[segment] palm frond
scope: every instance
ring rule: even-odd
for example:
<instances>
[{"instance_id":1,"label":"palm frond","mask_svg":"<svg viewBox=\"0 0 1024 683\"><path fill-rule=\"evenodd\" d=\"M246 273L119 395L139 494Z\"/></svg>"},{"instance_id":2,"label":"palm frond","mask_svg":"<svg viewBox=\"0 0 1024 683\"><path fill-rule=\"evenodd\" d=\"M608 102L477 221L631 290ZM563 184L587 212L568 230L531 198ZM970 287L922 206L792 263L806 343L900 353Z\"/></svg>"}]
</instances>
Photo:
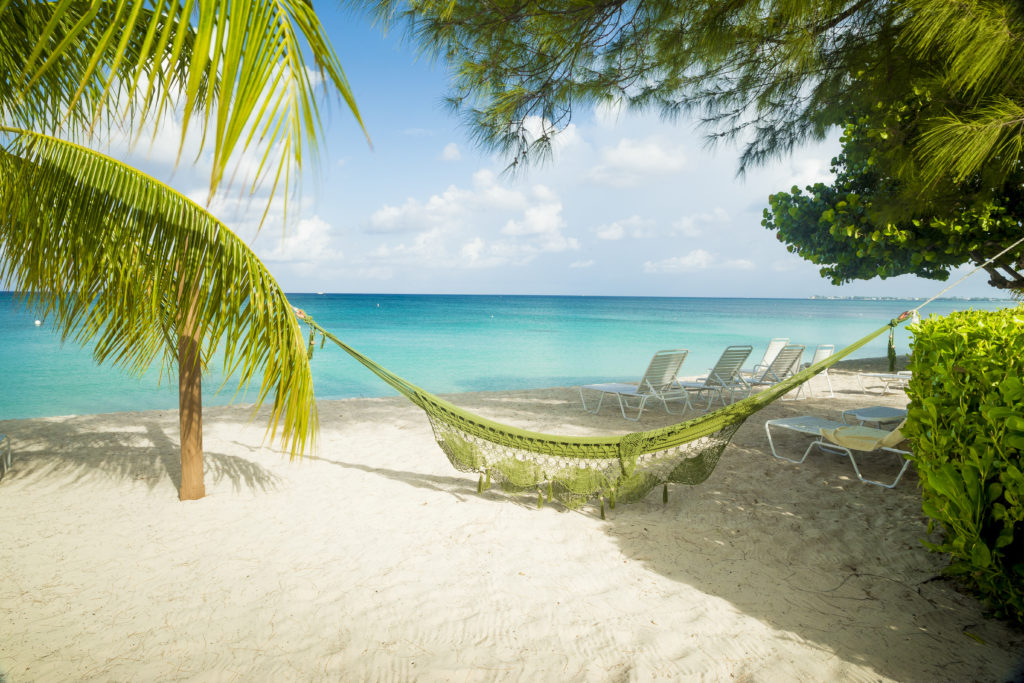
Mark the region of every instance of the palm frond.
<instances>
[{"instance_id":1,"label":"palm frond","mask_svg":"<svg viewBox=\"0 0 1024 683\"><path fill-rule=\"evenodd\" d=\"M322 125L311 73L318 72L325 85L339 94L362 127L362 121L345 74L308 0L108 0L103 2L8 0L0 13L0 59L10 68L7 101L16 102L22 115L13 119L19 127L54 132L53 121L94 124L106 117L132 130L142 130L170 108L184 114L181 144L194 125L213 154L209 190L211 198L242 154L256 154L265 179L289 192L296 188L303 162L314 156L322 135Z\"/></svg>"},{"instance_id":2,"label":"palm frond","mask_svg":"<svg viewBox=\"0 0 1024 683\"><path fill-rule=\"evenodd\" d=\"M317 423L311 376L303 336L282 289L248 246L212 215L170 187L122 163L78 145L39 133L0 126L8 143L0 153L0 280L26 293L29 303L43 310L63 336L93 346L97 362L109 361L139 374L158 361L169 369L175 362L178 324L188 314L198 321L205 361L223 354L226 373L234 371L241 389L259 378L257 406L273 398L269 431L272 439L280 428L282 440L295 456L311 445Z\"/></svg>"}]
</instances>

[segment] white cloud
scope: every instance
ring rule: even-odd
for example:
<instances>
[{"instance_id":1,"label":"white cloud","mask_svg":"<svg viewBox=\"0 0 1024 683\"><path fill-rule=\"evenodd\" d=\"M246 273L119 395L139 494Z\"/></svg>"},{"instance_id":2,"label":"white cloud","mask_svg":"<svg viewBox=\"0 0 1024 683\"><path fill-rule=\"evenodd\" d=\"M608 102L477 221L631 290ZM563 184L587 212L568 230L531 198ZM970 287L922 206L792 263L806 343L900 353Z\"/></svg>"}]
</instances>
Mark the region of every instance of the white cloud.
<instances>
[{"instance_id":1,"label":"white cloud","mask_svg":"<svg viewBox=\"0 0 1024 683\"><path fill-rule=\"evenodd\" d=\"M446 264L446 267L458 267L475 269L484 268L492 268L509 265L514 266L524 266L541 253L579 248L574 239L567 239L560 235L544 236L541 240L532 243L528 242L524 243L506 239L500 239L488 242L478 237L462 245L459 250L459 262Z\"/></svg>"},{"instance_id":2,"label":"white cloud","mask_svg":"<svg viewBox=\"0 0 1024 683\"><path fill-rule=\"evenodd\" d=\"M629 138L621 138L615 147L606 147L601 150L601 163L594 167L588 176L593 182L618 187L629 187L639 185L646 177L676 173L682 170L686 164L686 151L683 145L673 145L657 137L651 137L644 140L636 140Z\"/></svg>"},{"instance_id":3,"label":"white cloud","mask_svg":"<svg viewBox=\"0 0 1024 683\"><path fill-rule=\"evenodd\" d=\"M730 218L727 212L719 206L711 211L695 215L685 216L677 220L672 223L672 235L680 235L688 237L697 237L702 234L701 225L712 224L720 224L727 223Z\"/></svg>"},{"instance_id":4,"label":"white cloud","mask_svg":"<svg viewBox=\"0 0 1024 683\"><path fill-rule=\"evenodd\" d=\"M521 265L533 257L525 254L515 245L507 241L501 241L490 243L485 242L482 238L477 237L461 246L459 252L460 258L459 265L464 268L474 269L499 267L506 265Z\"/></svg>"},{"instance_id":5,"label":"white cloud","mask_svg":"<svg viewBox=\"0 0 1024 683\"><path fill-rule=\"evenodd\" d=\"M623 117L625 110L625 102L621 99L608 102L601 102L596 105L594 111L594 118L597 124L604 128L613 128L619 124Z\"/></svg>"},{"instance_id":6,"label":"white cloud","mask_svg":"<svg viewBox=\"0 0 1024 683\"><path fill-rule=\"evenodd\" d=\"M708 269L714 264L715 258L708 252L702 249L697 249L683 256L672 257L658 261L646 261L643 266L644 271L650 273L685 272Z\"/></svg>"},{"instance_id":7,"label":"white cloud","mask_svg":"<svg viewBox=\"0 0 1024 683\"><path fill-rule=\"evenodd\" d=\"M819 182L830 183L833 177L830 163L827 159L808 157L792 158L788 164L789 175L785 182L779 185L778 190L789 191L794 185L801 189Z\"/></svg>"},{"instance_id":8,"label":"white cloud","mask_svg":"<svg viewBox=\"0 0 1024 683\"><path fill-rule=\"evenodd\" d=\"M697 226L696 221L693 216L685 216L673 222L672 227L673 231L677 234L688 237L696 237L700 236L701 232Z\"/></svg>"},{"instance_id":9,"label":"white cloud","mask_svg":"<svg viewBox=\"0 0 1024 683\"><path fill-rule=\"evenodd\" d=\"M621 223L616 222L611 224L599 226L595 231L598 239L613 241L622 239L625 235L625 230Z\"/></svg>"},{"instance_id":10,"label":"white cloud","mask_svg":"<svg viewBox=\"0 0 1024 683\"><path fill-rule=\"evenodd\" d=\"M399 206L385 205L371 214L369 221L369 231L375 233L390 233L413 232L437 228L459 222L467 212L467 204L472 201L472 191L463 190L453 185L440 194L431 196L425 203L409 197L405 203Z\"/></svg>"},{"instance_id":11,"label":"white cloud","mask_svg":"<svg viewBox=\"0 0 1024 683\"><path fill-rule=\"evenodd\" d=\"M532 244L523 246L514 250L520 257L541 252L556 252L579 249L578 239L564 236L561 231L565 226L565 222L561 214L562 204L556 201L529 207L524 211L521 220L510 219L501 230L501 234L509 236L523 236L535 238Z\"/></svg>"},{"instance_id":12,"label":"white cloud","mask_svg":"<svg viewBox=\"0 0 1024 683\"><path fill-rule=\"evenodd\" d=\"M501 230L502 234L514 236L525 235L538 235L549 234L559 231L565 224L561 215L562 207L561 203L556 202L532 206L526 209L521 220L509 220Z\"/></svg>"},{"instance_id":13,"label":"white cloud","mask_svg":"<svg viewBox=\"0 0 1024 683\"><path fill-rule=\"evenodd\" d=\"M752 270L756 269L756 264L752 261L748 259L733 259L725 262L723 266L728 269L745 270Z\"/></svg>"},{"instance_id":14,"label":"white cloud","mask_svg":"<svg viewBox=\"0 0 1024 683\"><path fill-rule=\"evenodd\" d=\"M587 268L591 267L595 265L595 261L592 259L588 260L576 261L570 264L569 268L575 269L582 268Z\"/></svg>"},{"instance_id":15,"label":"white cloud","mask_svg":"<svg viewBox=\"0 0 1024 683\"><path fill-rule=\"evenodd\" d=\"M757 267L753 262L747 259L732 259L722 260L717 256L703 249L696 249L682 256L671 257L657 261L646 261L643 266L644 271L648 273L679 273L701 271L711 269L746 270L753 270Z\"/></svg>"},{"instance_id":16,"label":"white cloud","mask_svg":"<svg viewBox=\"0 0 1024 683\"><path fill-rule=\"evenodd\" d=\"M446 161L456 161L461 159L461 152L458 146L455 142L449 142L443 149L440 156L440 159Z\"/></svg>"},{"instance_id":17,"label":"white cloud","mask_svg":"<svg viewBox=\"0 0 1024 683\"><path fill-rule=\"evenodd\" d=\"M385 205L371 214L367 232L375 234L415 233L411 236L393 244L380 244L370 255L376 261L432 267L478 268L525 264L540 254L580 249L579 239L563 234L566 227L561 200L556 192L541 183L520 190L502 183L492 171L484 169L474 173L471 179L472 188L466 189L454 185L422 202L411 197L402 205Z\"/></svg>"},{"instance_id":18,"label":"white cloud","mask_svg":"<svg viewBox=\"0 0 1024 683\"><path fill-rule=\"evenodd\" d=\"M460 254L463 258L474 262L479 260L484 248L484 242L481 238L477 237L471 241L463 245L460 250Z\"/></svg>"},{"instance_id":19,"label":"white cloud","mask_svg":"<svg viewBox=\"0 0 1024 683\"><path fill-rule=\"evenodd\" d=\"M552 149L555 154L581 143L582 139L575 124L570 124L560 130L549 121L538 116L528 116L523 121L523 128L529 141L533 142L545 136L549 138Z\"/></svg>"},{"instance_id":20,"label":"white cloud","mask_svg":"<svg viewBox=\"0 0 1024 683\"><path fill-rule=\"evenodd\" d=\"M304 66L306 76L311 86L315 88L323 85L324 83L323 79L319 70L312 68L308 66Z\"/></svg>"},{"instance_id":21,"label":"white cloud","mask_svg":"<svg viewBox=\"0 0 1024 683\"><path fill-rule=\"evenodd\" d=\"M300 220L281 237L270 237L266 232L261 235L258 241L269 245L256 248L258 255L265 261L271 263L285 262L292 263L315 263L342 259L342 252L332 247L331 226L317 215L310 218Z\"/></svg>"},{"instance_id":22,"label":"white cloud","mask_svg":"<svg viewBox=\"0 0 1024 683\"><path fill-rule=\"evenodd\" d=\"M776 260L771 263L771 270L775 272L789 272L797 270L800 262L794 258L786 260Z\"/></svg>"},{"instance_id":23,"label":"white cloud","mask_svg":"<svg viewBox=\"0 0 1024 683\"><path fill-rule=\"evenodd\" d=\"M372 233L389 233L412 232L442 228L453 231L465 226L471 217L475 217L479 214L490 214L525 209L530 201L524 193L499 184L494 173L488 170L479 170L472 175L472 189L463 189L451 184L444 192L430 196L425 203L410 197L401 205L384 205L370 215L368 231Z\"/></svg>"},{"instance_id":24,"label":"white cloud","mask_svg":"<svg viewBox=\"0 0 1024 683\"><path fill-rule=\"evenodd\" d=\"M492 170L483 169L474 173L472 177L472 184L476 195L475 202L477 207L487 211L500 210L521 210L529 205L529 199L520 191L512 189L497 182L497 177ZM544 186L536 185L533 189L534 196L543 201L549 201L556 196Z\"/></svg>"},{"instance_id":25,"label":"white cloud","mask_svg":"<svg viewBox=\"0 0 1024 683\"><path fill-rule=\"evenodd\" d=\"M413 235L411 240L391 245L381 244L369 254L372 259L380 261L388 261L394 263L408 263L413 262L425 265L429 263L442 263L448 261L449 257L443 242L443 232L439 227Z\"/></svg>"},{"instance_id":26,"label":"white cloud","mask_svg":"<svg viewBox=\"0 0 1024 683\"><path fill-rule=\"evenodd\" d=\"M594 230L598 239L607 240L620 240L627 236L638 239L655 236L654 221L650 219L646 219L636 214L628 218L599 226Z\"/></svg>"}]
</instances>

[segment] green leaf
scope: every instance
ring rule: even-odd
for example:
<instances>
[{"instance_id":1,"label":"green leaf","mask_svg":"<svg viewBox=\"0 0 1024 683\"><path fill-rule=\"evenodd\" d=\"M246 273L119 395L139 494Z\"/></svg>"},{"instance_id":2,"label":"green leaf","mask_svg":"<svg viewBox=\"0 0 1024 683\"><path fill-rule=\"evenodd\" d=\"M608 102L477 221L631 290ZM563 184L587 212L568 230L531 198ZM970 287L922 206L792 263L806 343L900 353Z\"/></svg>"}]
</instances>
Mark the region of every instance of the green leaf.
<instances>
[{"instance_id":1,"label":"green leaf","mask_svg":"<svg viewBox=\"0 0 1024 683\"><path fill-rule=\"evenodd\" d=\"M4 73L11 73L10 86L0 90L0 109L13 115L4 121L22 129L52 130L66 121L76 139L99 124L140 133L160 121L160 114L178 106L184 114L180 145L195 124L211 161L210 198L246 153L258 157L256 182L271 181L271 203L278 190L285 191L285 199L297 189L303 163L314 161L323 128L313 83L316 78L341 98L365 133L352 91L337 57L308 0L206 0L164 1L123 0L107 3L41 3L30 0L9 0L0 14Z\"/></svg>"},{"instance_id":2,"label":"green leaf","mask_svg":"<svg viewBox=\"0 0 1024 683\"><path fill-rule=\"evenodd\" d=\"M986 500L988 504L992 504L1002 496L1003 492L1003 486L997 482L992 482L987 486Z\"/></svg>"},{"instance_id":3,"label":"green leaf","mask_svg":"<svg viewBox=\"0 0 1024 683\"><path fill-rule=\"evenodd\" d=\"M1024 451L1024 434L1009 434L1004 437L1003 442L1005 446Z\"/></svg>"},{"instance_id":4,"label":"green leaf","mask_svg":"<svg viewBox=\"0 0 1024 683\"><path fill-rule=\"evenodd\" d=\"M970 556L972 562L976 567L983 568L988 568L991 563L991 553L988 547L983 543L979 541L973 545Z\"/></svg>"},{"instance_id":5,"label":"green leaf","mask_svg":"<svg viewBox=\"0 0 1024 683\"><path fill-rule=\"evenodd\" d=\"M310 445L318 422L304 336L281 288L247 245L209 213L184 196L152 178L102 154L51 137L1 126L0 131L17 135L0 155L0 238L8 257L0 262L0 280L7 279L51 320L63 336L93 345L97 362L109 361L139 374L158 361L169 371L176 365L177 333L190 315L199 322L205 361L217 350L224 354L226 375L236 371L241 389L261 375L256 404L271 399L270 436L280 429L286 445L296 455Z\"/></svg>"}]
</instances>

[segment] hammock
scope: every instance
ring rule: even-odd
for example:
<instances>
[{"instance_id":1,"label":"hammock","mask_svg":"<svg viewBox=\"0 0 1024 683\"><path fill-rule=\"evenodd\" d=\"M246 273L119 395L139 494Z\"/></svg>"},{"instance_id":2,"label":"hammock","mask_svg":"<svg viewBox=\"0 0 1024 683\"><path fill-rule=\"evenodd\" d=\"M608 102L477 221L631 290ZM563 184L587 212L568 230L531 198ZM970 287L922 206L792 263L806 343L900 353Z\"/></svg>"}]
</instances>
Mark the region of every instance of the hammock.
<instances>
[{"instance_id":1,"label":"hammock","mask_svg":"<svg viewBox=\"0 0 1024 683\"><path fill-rule=\"evenodd\" d=\"M643 500L656 486L665 485L663 499L667 499L667 482L694 485L707 480L734 434L749 416L910 317L908 312L847 347L762 392L725 407L687 421L662 428L616 436L588 437L558 436L519 429L478 416L420 388L379 365L323 328L303 311L296 312L310 327L309 353L312 357L316 333L329 339L426 413L438 444L456 470L480 473L479 492L497 482L505 492L538 491L538 507L544 503L544 489L549 503L553 498L572 509L598 498L603 516L605 499L613 509L616 503Z\"/></svg>"}]
</instances>

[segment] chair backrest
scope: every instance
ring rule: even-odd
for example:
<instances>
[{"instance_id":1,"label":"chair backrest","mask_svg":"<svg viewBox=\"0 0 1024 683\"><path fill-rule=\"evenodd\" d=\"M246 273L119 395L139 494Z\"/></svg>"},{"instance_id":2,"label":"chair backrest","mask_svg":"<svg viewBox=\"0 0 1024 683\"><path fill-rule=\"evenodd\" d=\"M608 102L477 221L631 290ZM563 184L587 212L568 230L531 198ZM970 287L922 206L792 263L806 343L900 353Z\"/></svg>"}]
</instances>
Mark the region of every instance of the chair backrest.
<instances>
[{"instance_id":1,"label":"chair backrest","mask_svg":"<svg viewBox=\"0 0 1024 683\"><path fill-rule=\"evenodd\" d=\"M798 370L805 347L801 345L786 345L778 354L769 366L759 377L755 378L756 383L778 382L792 374Z\"/></svg>"},{"instance_id":2,"label":"chair backrest","mask_svg":"<svg viewBox=\"0 0 1024 683\"><path fill-rule=\"evenodd\" d=\"M677 381L680 368L688 354L688 350L678 349L676 350L665 350L656 352L652 359L640 382L639 389L642 393L659 393L664 391Z\"/></svg>"},{"instance_id":3,"label":"chair backrest","mask_svg":"<svg viewBox=\"0 0 1024 683\"><path fill-rule=\"evenodd\" d=\"M827 345L818 345L815 349L811 362L812 365L817 363L833 355L835 349L834 345L829 344Z\"/></svg>"},{"instance_id":4,"label":"chair backrest","mask_svg":"<svg viewBox=\"0 0 1024 683\"><path fill-rule=\"evenodd\" d=\"M740 374L740 370L752 351L752 345L734 345L726 348L704 382L708 386L726 386L736 383Z\"/></svg>"},{"instance_id":5,"label":"chair backrest","mask_svg":"<svg viewBox=\"0 0 1024 683\"><path fill-rule=\"evenodd\" d=\"M781 349L789 343L789 338L772 338L769 342L763 357L755 367L755 369L769 366L778 354Z\"/></svg>"}]
</instances>

